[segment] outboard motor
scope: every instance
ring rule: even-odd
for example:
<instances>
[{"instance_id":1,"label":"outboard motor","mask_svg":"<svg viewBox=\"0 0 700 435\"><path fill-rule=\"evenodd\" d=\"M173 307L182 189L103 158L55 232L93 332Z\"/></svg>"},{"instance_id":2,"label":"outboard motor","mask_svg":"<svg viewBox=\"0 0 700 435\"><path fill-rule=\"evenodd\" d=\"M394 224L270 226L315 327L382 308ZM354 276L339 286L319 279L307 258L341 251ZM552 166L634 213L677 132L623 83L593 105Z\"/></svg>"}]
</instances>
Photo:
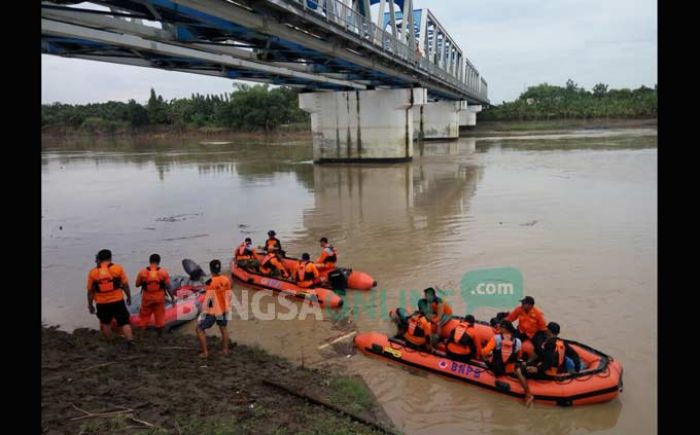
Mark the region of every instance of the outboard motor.
<instances>
[{"instance_id":1,"label":"outboard motor","mask_svg":"<svg viewBox=\"0 0 700 435\"><path fill-rule=\"evenodd\" d=\"M348 286L348 282L347 278L352 270L336 268L328 273L328 280L333 290L346 290Z\"/></svg>"},{"instance_id":2,"label":"outboard motor","mask_svg":"<svg viewBox=\"0 0 700 435\"><path fill-rule=\"evenodd\" d=\"M205 273L201 267L191 259L183 259L182 262L183 268L189 276L192 281L197 281L201 280Z\"/></svg>"}]
</instances>

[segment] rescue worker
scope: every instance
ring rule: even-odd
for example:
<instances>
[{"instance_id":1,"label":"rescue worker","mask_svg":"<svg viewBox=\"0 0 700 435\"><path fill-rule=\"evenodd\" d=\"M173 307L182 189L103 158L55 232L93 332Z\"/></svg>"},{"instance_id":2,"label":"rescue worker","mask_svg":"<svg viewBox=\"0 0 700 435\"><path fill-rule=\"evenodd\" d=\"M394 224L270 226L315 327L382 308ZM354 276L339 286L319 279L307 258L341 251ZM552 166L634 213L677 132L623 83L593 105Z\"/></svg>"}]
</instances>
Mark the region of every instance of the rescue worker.
<instances>
[{"instance_id":1,"label":"rescue worker","mask_svg":"<svg viewBox=\"0 0 700 435\"><path fill-rule=\"evenodd\" d=\"M530 376L529 377L544 379L553 377L557 375L571 371L577 372L581 371L582 366L580 357L576 351L567 343L558 337L560 330L560 326L554 322L550 322L547 326L548 337L545 341L543 346L542 359L537 365L527 367L527 372ZM567 367L570 363L571 367Z\"/></svg>"},{"instance_id":2,"label":"rescue worker","mask_svg":"<svg viewBox=\"0 0 700 435\"><path fill-rule=\"evenodd\" d=\"M114 318L117 327L120 328L127 341L127 346L133 346L133 335L129 320L130 314L126 306L131 304L131 295L127 276L121 265L112 262L112 254L110 250L102 249L96 256L96 267L90 270L87 277L87 301L90 314L96 314L100 322L100 329L105 339L111 339L111 323ZM126 305L124 298L126 294Z\"/></svg>"},{"instance_id":3,"label":"rescue worker","mask_svg":"<svg viewBox=\"0 0 700 435\"><path fill-rule=\"evenodd\" d=\"M453 311L449 304L441 298L436 296L436 292L434 288L430 287L424 290L425 300L428 305L428 316L432 326L433 341L435 342L440 338L443 326L452 318Z\"/></svg>"},{"instance_id":4,"label":"rescue worker","mask_svg":"<svg viewBox=\"0 0 700 435\"><path fill-rule=\"evenodd\" d=\"M427 304L424 300L418 300L418 311L409 317L406 330L403 335L404 338L408 347L419 350L425 350L429 351L432 348L430 335L431 325L426 316Z\"/></svg>"},{"instance_id":5,"label":"rescue worker","mask_svg":"<svg viewBox=\"0 0 700 435\"><path fill-rule=\"evenodd\" d=\"M158 336L161 336L165 325L165 296L167 292L173 302L175 302L175 295L171 292L170 285L170 277L167 269L159 267L161 259L158 254L152 254L149 258L149 266L141 270L137 276L134 286L142 288L142 299L139 313L140 321L139 339L143 340L145 328L153 315L155 326Z\"/></svg>"},{"instance_id":6,"label":"rescue worker","mask_svg":"<svg viewBox=\"0 0 700 435\"><path fill-rule=\"evenodd\" d=\"M474 327L475 319L473 315L467 315L450 333L446 347L446 354L451 359L463 362L467 362L471 359L480 359L482 351L481 342L475 331Z\"/></svg>"},{"instance_id":7,"label":"rescue worker","mask_svg":"<svg viewBox=\"0 0 700 435\"><path fill-rule=\"evenodd\" d=\"M537 357L542 357L542 346L547 337L547 324L541 310L534 306L535 302L534 298L530 296L526 296L521 301L521 306L516 307L504 318L510 322L518 321L518 336L522 341L531 340L534 348L535 354L530 356L528 362L532 362Z\"/></svg>"},{"instance_id":8,"label":"rescue worker","mask_svg":"<svg viewBox=\"0 0 700 435\"><path fill-rule=\"evenodd\" d=\"M234 257L236 261L237 266L250 270L255 270L259 265L259 263L255 256L254 248L252 242L251 238L247 237L241 245L236 249L234 253Z\"/></svg>"},{"instance_id":9,"label":"rescue worker","mask_svg":"<svg viewBox=\"0 0 700 435\"><path fill-rule=\"evenodd\" d=\"M225 356L229 354L229 335L227 326L232 294L231 285L230 281L226 276L221 274L221 263L218 259L214 259L210 263L211 278L206 281L206 291L199 323L196 330L201 350L199 356L203 358L208 358L208 352L205 331L210 328L216 323L219 327L221 333L222 345L222 352Z\"/></svg>"},{"instance_id":10,"label":"rescue worker","mask_svg":"<svg viewBox=\"0 0 700 435\"><path fill-rule=\"evenodd\" d=\"M482 359L488 366L495 376L499 377L511 374L515 374L523 388L525 392L525 403L528 407L535 398L530 392L527 382L524 376L520 359L521 355L522 341L517 337L515 328L510 321L502 320L499 324L499 332L491 338L482 351Z\"/></svg>"},{"instance_id":11,"label":"rescue worker","mask_svg":"<svg viewBox=\"0 0 700 435\"><path fill-rule=\"evenodd\" d=\"M308 288L320 282L320 274L315 264L310 261L310 255L307 253L303 253L300 261L297 267L297 274L296 278L298 287Z\"/></svg>"},{"instance_id":12,"label":"rescue worker","mask_svg":"<svg viewBox=\"0 0 700 435\"><path fill-rule=\"evenodd\" d=\"M268 234L268 238L265 243L264 247L267 252L271 249L278 251L282 255L284 255L284 251L282 249L281 242L276 238L276 234L274 230L270 230L267 234Z\"/></svg>"},{"instance_id":13,"label":"rescue worker","mask_svg":"<svg viewBox=\"0 0 700 435\"><path fill-rule=\"evenodd\" d=\"M273 277L278 277L289 278L289 274L284 265L280 255L278 251L273 248L268 248L267 254L260 263L260 273Z\"/></svg>"},{"instance_id":14,"label":"rescue worker","mask_svg":"<svg viewBox=\"0 0 700 435\"><path fill-rule=\"evenodd\" d=\"M323 237L319 240L322 250L320 255L315 262L319 270L330 270L334 269L337 262L338 257L336 249L331 245L329 243L327 237Z\"/></svg>"}]
</instances>

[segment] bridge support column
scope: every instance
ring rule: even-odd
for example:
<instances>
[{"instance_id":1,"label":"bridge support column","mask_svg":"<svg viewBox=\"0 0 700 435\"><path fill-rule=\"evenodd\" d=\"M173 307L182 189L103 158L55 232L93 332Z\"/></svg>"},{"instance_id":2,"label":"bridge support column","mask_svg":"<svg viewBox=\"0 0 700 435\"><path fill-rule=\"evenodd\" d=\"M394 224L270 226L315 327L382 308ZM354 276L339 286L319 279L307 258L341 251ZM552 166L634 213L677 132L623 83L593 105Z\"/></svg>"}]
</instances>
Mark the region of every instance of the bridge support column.
<instances>
[{"instance_id":1,"label":"bridge support column","mask_svg":"<svg viewBox=\"0 0 700 435\"><path fill-rule=\"evenodd\" d=\"M455 139L459 138L459 114L461 109L466 107L466 102L444 101L438 102L430 102L422 106L414 108L414 135L419 141L423 139L440 139L444 140Z\"/></svg>"},{"instance_id":2,"label":"bridge support column","mask_svg":"<svg viewBox=\"0 0 700 435\"><path fill-rule=\"evenodd\" d=\"M410 161L413 155L413 124L414 108L426 103L427 97L427 90L423 88L389 89L358 91L320 92L303 93L299 95L299 104L301 109L311 114L311 126L313 138L313 157L315 163L342 162L389 162Z\"/></svg>"},{"instance_id":3,"label":"bridge support column","mask_svg":"<svg viewBox=\"0 0 700 435\"><path fill-rule=\"evenodd\" d=\"M467 106L465 111L460 112L460 118L459 123L460 129L473 129L476 124L476 114L482 110L482 105L473 105L471 106Z\"/></svg>"}]
</instances>

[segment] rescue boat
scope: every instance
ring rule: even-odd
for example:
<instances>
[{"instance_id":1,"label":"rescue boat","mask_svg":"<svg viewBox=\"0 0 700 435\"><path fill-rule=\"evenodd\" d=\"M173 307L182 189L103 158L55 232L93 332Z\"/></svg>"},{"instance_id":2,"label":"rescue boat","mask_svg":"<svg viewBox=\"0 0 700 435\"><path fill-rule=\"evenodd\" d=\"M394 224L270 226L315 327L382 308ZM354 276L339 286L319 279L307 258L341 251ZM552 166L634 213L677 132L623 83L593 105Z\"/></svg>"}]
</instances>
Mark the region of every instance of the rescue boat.
<instances>
[{"instance_id":1,"label":"rescue boat","mask_svg":"<svg viewBox=\"0 0 700 435\"><path fill-rule=\"evenodd\" d=\"M347 288L357 290L370 290L377 286L377 281L371 276L364 272L354 270L350 268L336 267L333 269L323 269L319 270L321 281L321 286L332 289L344 290ZM283 262L285 267L293 276L296 272L300 259L291 257L283 257ZM256 254L258 261L262 260L265 254L258 252Z\"/></svg>"},{"instance_id":2,"label":"rescue boat","mask_svg":"<svg viewBox=\"0 0 700 435\"><path fill-rule=\"evenodd\" d=\"M578 353L585 368L581 372L561 374L546 380L528 379L528 386L537 403L565 406L574 406L606 402L615 399L622 392L623 386L622 376L623 370L620 362L609 356L584 344L575 341L562 339ZM376 332L357 334L354 339L355 346L363 353L368 356L425 370L457 381L479 386L514 397L525 398L524 390L514 375L495 377L482 361L472 360L467 363L452 360L440 351L429 353L408 347L405 340L398 336L392 337ZM477 322L474 326L477 338L484 344L496 333L487 322ZM446 338L459 321L453 318L444 327L441 336ZM523 353L532 352L532 345L528 341L523 346Z\"/></svg>"},{"instance_id":3,"label":"rescue boat","mask_svg":"<svg viewBox=\"0 0 700 435\"><path fill-rule=\"evenodd\" d=\"M233 278L245 284L259 288L272 290L274 292L284 294L304 302L314 304L318 304L324 308L340 308L343 304L343 299L332 290L324 287L318 287L304 288L299 286L293 281L280 278L275 278L257 273L252 272L238 266L236 261L233 258L230 263L230 269ZM291 272L296 272L296 264L293 269L287 269Z\"/></svg>"}]
</instances>

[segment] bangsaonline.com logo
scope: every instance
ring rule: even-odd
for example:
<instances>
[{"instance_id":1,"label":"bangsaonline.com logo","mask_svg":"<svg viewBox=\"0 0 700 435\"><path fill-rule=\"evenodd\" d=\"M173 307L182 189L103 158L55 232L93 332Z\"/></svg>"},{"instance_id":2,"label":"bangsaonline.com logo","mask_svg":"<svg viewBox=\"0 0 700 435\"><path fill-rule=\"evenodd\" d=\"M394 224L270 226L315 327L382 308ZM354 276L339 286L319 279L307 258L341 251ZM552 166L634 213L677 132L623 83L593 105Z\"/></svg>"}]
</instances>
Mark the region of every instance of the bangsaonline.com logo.
<instances>
[{"instance_id":1,"label":"bangsaonline.com logo","mask_svg":"<svg viewBox=\"0 0 700 435\"><path fill-rule=\"evenodd\" d=\"M412 312L416 309L418 300L424 297L423 289L402 289L394 291L383 289L364 291L347 290L338 294L343 298L343 305L339 308L322 307L311 291L304 300L287 293L244 288L237 292L229 291L225 298L229 301L227 310L213 310L217 312L226 311L228 319L255 320L304 320L310 316L318 320L345 320L351 317L356 320L362 317L372 319L390 320L389 311L400 306ZM522 273L514 267L483 269L467 272L461 277L459 290L436 288L437 296L454 307L461 298L462 303L458 306L465 306L465 314L472 314L478 308L485 307L503 310L509 310L518 305L524 294ZM197 317L198 311L184 304L179 304L176 312L177 320L189 320ZM220 302L215 298L205 298L204 302L211 308ZM387 301L388 294L394 302L390 305Z\"/></svg>"}]
</instances>

